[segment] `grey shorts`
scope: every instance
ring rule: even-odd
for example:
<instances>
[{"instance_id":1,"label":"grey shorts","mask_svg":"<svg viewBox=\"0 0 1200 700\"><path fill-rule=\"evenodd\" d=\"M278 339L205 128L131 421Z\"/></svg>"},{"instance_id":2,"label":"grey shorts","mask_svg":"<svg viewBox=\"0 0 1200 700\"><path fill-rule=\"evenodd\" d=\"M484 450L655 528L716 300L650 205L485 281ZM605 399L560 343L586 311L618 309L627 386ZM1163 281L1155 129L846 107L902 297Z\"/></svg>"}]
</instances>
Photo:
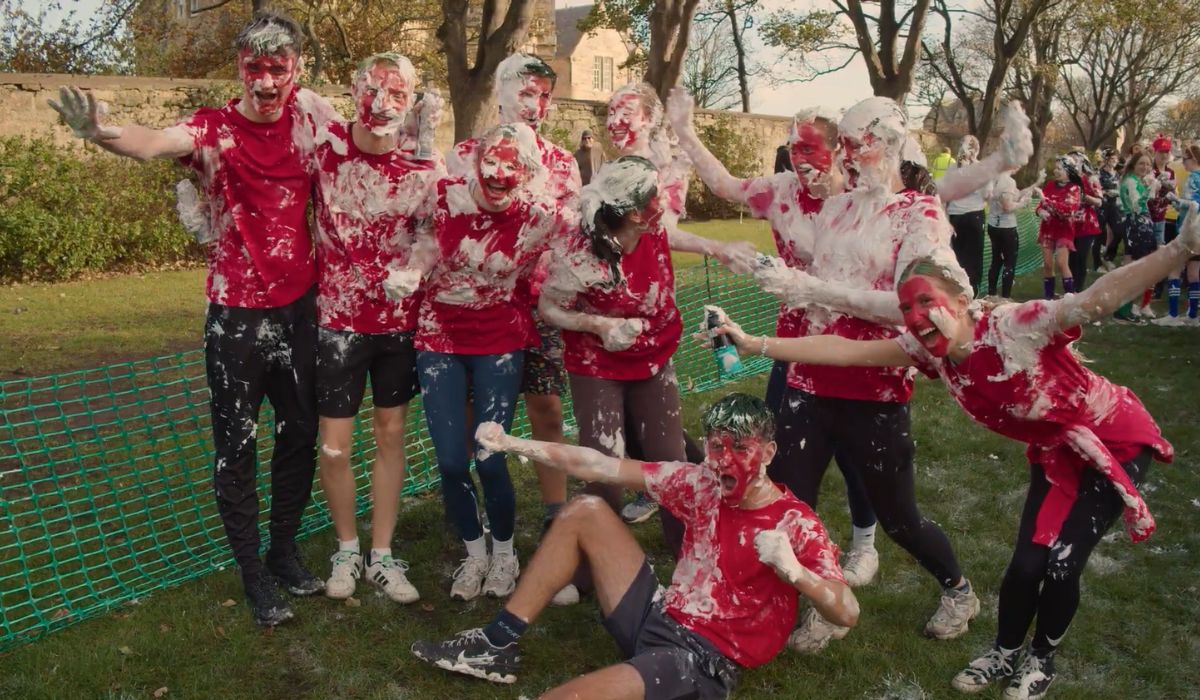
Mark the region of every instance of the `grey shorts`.
<instances>
[{"instance_id":1,"label":"grey shorts","mask_svg":"<svg viewBox=\"0 0 1200 700\"><path fill-rule=\"evenodd\" d=\"M635 668L644 682L646 700L717 700L727 698L738 681L739 666L719 652L710 642L686 628L665 613L659 600L659 585L648 563L644 563L624 596L603 624L627 658L626 662Z\"/></svg>"}]
</instances>

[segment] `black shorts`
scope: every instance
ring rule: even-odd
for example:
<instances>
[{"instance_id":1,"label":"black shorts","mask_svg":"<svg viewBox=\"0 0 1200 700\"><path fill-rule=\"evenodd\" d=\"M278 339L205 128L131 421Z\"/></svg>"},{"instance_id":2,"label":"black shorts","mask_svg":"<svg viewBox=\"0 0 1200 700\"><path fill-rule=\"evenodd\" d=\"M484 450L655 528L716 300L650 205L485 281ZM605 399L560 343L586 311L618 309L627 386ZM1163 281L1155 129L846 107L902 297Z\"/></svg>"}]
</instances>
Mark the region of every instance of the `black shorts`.
<instances>
[{"instance_id":1,"label":"black shorts","mask_svg":"<svg viewBox=\"0 0 1200 700\"><path fill-rule=\"evenodd\" d=\"M367 374L371 380L373 406L380 408L392 408L406 404L419 393L419 389L413 333L364 334L321 327L318 331L317 382L318 415L329 418L352 418L357 414L364 396Z\"/></svg>"},{"instance_id":2,"label":"black shorts","mask_svg":"<svg viewBox=\"0 0 1200 700\"><path fill-rule=\"evenodd\" d=\"M644 562L627 591L611 614L602 623L627 658L626 662L635 668L643 680L646 700L681 700L685 699L714 700L727 698L736 684L740 670L737 664L722 654L707 640L686 628L665 613L659 600L660 587L648 563Z\"/></svg>"},{"instance_id":3,"label":"black shorts","mask_svg":"<svg viewBox=\"0 0 1200 700\"><path fill-rule=\"evenodd\" d=\"M566 388L566 375L563 364L563 342L560 330L545 323L538 313L535 306L532 312L533 317L540 339L540 347L526 348L521 389L522 394L563 396Z\"/></svg>"}]
</instances>

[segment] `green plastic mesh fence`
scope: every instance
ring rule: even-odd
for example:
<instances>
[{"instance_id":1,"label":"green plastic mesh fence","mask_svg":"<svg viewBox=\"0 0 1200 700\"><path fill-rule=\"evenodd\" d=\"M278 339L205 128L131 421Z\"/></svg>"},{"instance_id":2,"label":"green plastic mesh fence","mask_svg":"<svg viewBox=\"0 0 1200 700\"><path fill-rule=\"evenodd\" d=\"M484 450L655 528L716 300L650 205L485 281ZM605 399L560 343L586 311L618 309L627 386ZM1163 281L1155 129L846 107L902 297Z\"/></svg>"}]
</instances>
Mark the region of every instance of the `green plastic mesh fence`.
<instances>
[{"instance_id":1,"label":"green plastic mesh fence","mask_svg":"<svg viewBox=\"0 0 1200 700\"><path fill-rule=\"evenodd\" d=\"M0 649L20 644L159 590L231 565L212 492L208 397L202 351L191 352L46 377L0 382ZM704 303L720 304L752 334L771 333L778 305L747 279L707 263L677 270L677 298L688 330L698 327ZM710 390L731 379L719 377L713 355L685 337L674 360L683 393ZM410 415L410 468L405 492L411 495L437 486L436 470L418 399ZM354 448L360 512L368 510L366 468L373 454L369 407L359 416ZM1022 214L1021 272L1037 266L1041 258L1033 241L1036 223L1028 212ZM320 531L330 525L320 489L303 518L301 537ZM270 407L265 405L258 442L260 464L268 464L272 444ZM747 357L741 377L766 371L769 360ZM269 494L267 469L260 472L260 494ZM524 415L517 415L516 431L528 432Z\"/></svg>"}]
</instances>

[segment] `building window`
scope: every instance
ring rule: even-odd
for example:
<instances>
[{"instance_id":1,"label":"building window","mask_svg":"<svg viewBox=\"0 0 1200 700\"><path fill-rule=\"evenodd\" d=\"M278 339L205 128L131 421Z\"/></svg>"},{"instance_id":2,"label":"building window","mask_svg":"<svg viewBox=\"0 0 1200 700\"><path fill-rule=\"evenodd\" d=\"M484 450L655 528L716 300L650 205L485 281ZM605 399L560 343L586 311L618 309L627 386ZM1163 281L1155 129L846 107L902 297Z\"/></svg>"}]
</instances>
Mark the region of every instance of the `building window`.
<instances>
[{"instance_id":1,"label":"building window","mask_svg":"<svg viewBox=\"0 0 1200 700\"><path fill-rule=\"evenodd\" d=\"M614 67L614 59L610 57L602 57L598 56L594 57L593 72L593 90L613 91Z\"/></svg>"}]
</instances>

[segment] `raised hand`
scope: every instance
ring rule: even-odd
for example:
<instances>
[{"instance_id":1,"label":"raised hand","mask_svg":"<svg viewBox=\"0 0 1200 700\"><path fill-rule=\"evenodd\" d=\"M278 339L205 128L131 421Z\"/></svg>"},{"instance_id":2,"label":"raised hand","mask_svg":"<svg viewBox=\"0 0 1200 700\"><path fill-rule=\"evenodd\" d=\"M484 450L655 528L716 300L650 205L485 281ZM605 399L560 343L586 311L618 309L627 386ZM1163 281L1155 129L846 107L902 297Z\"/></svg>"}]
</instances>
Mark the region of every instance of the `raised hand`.
<instances>
[{"instance_id":1,"label":"raised hand","mask_svg":"<svg viewBox=\"0 0 1200 700\"><path fill-rule=\"evenodd\" d=\"M676 86L670 90L665 107L665 113L668 120L677 133L688 131L692 130L692 124L694 101L691 95L682 87Z\"/></svg>"},{"instance_id":2,"label":"raised hand","mask_svg":"<svg viewBox=\"0 0 1200 700\"><path fill-rule=\"evenodd\" d=\"M49 106L61 115L64 121L72 130L77 137L93 141L118 139L123 131L120 127L106 126L101 122L108 108L102 102L98 102L90 92L85 93L74 86L60 88L59 94L60 102L48 100Z\"/></svg>"},{"instance_id":3,"label":"raised hand","mask_svg":"<svg viewBox=\"0 0 1200 700\"><path fill-rule=\"evenodd\" d=\"M413 268L391 269L383 283L385 292L391 301L401 301L416 292L423 276L420 270Z\"/></svg>"},{"instance_id":4,"label":"raised hand","mask_svg":"<svg viewBox=\"0 0 1200 700\"><path fill-rule=\"evenodd\" d=\"M1032 136L1029 126L1030 120L1018 102L1008 102L1001 115L1001 123L1003 127L1003 132L1000 139L999 152L1006 168L1018 168L1024 166L1032 156L1034 151Z\"/></svg>"},{"instance_id":5,"label":"raised hand","mask_svg":"<svg viewBox=\"0 0 1200 700\"><path fill-rule=\"evenodd\" d=\"M813 301L820 283L818 279L800 270L788 267L782 259L764 255L757 257L753 272L754 279L764 291L777 297L790 307L799 307Z\"/></svg>"},{"instance_id":6,"label":"raised hand","mask_svg":"<svg viewBox=\"0 0 1200 700\"><path fill-rule=\"evenodd\" d=\"M782 574L791 575L803 568L794 553L790 539L785 532L778 530L764 530L755 535L754 544L757 555L761 562Z\"/></svg>"}]
</instances>

